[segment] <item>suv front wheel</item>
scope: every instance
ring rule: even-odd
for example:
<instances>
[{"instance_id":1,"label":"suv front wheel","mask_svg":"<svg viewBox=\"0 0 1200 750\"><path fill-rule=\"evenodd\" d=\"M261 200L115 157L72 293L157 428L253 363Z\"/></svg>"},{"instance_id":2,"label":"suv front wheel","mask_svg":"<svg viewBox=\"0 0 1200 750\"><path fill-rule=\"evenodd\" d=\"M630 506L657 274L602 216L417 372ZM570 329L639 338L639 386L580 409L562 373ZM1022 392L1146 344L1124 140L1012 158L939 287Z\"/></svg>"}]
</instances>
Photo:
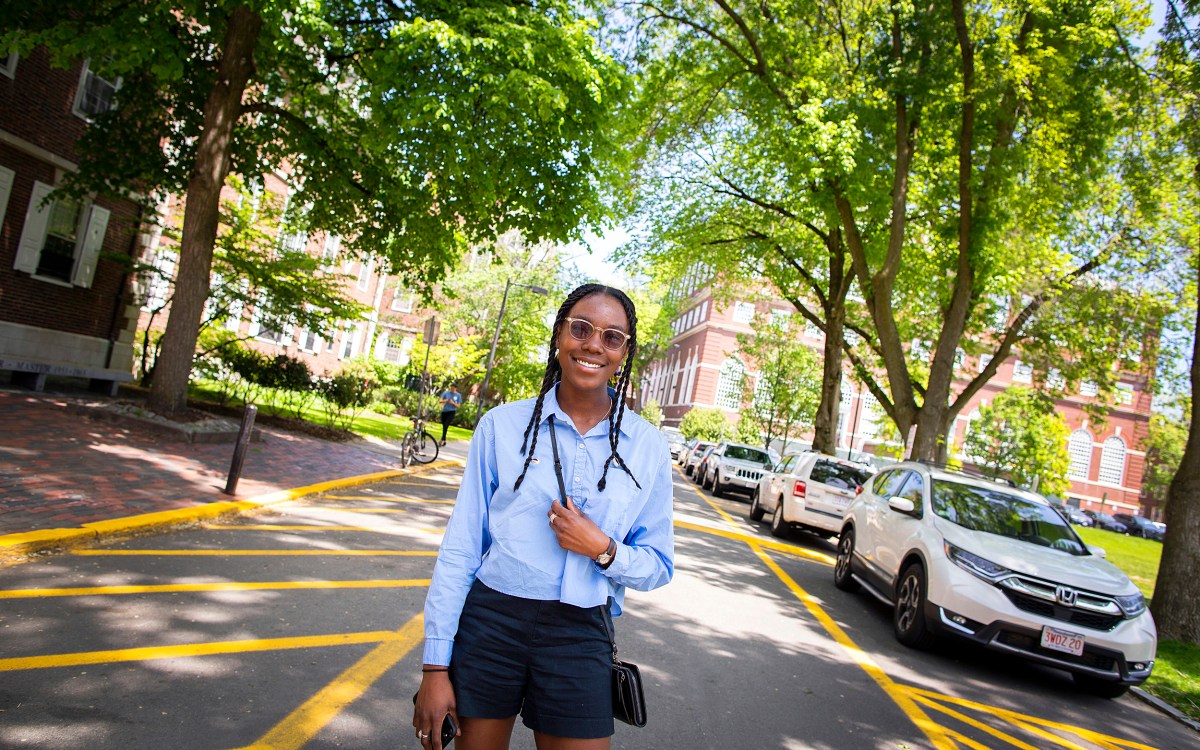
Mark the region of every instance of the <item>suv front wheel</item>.
<instances>
[{"instance_id":1,"label":"suv front wheel","mask_svg":"<svg viewBox=\"0 0 1200 750\"><path fill-rule=\"evenodd\" d=\"M854 532L852 528L847 528L842 531L838 544L834 572L834 584L838 589L849 592L857 592L860 588L860 584L852 577L851 561L854 550Z\"/></svg>"},{"instance_id":2,"label":"suv front wheel","mask_svg":"<svg viewBox=\"0 0 1200 750\"><path fill-rule=\"evenodd\" d=\"M764 510L761 505L760 490L756 486L751 501L751 505L748 514L749 519L756 522L761 521L764 515Z\"/></svg>"},{"instance_id":3,"label":"suv front wheel","mask_svg":"<svg viewBox=\"0 0 1200 750\"><path fill-rule=\"evenodd\" d=\"M922 566L918 563L911 563L902 570L896 593L894 617L894 630L897 640L909 647L919 649L926 649L934 643L934 636L929 630L925 617L926 593L926 577Z\"/></svg>"}]
</instances>

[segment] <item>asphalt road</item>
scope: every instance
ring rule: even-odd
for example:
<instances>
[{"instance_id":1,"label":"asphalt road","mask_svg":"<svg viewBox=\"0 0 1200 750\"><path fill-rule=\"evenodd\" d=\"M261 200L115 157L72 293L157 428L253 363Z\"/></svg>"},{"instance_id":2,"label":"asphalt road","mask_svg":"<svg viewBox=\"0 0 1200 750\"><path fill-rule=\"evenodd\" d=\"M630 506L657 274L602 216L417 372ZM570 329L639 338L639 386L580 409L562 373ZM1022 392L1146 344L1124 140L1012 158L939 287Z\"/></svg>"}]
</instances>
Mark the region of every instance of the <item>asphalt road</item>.
<instances>
[{"instance_id":1,"label":"asphalt road","mask_svg":"<svg viewBox=\"0 0 1200 750\"><path fill-rule=\"evenodd\" d=\"M461 470L450 468L311 497L235 524L150 537L0 569L0 748L418 748L411 726L411 697L419 682L422 605L440 535L451 510ZM888 611L865 594L849 595L832 587L832 544L801 534L782 542L745 518L746 503L713 498L676 476L677 574L671 586L646 594L631 592L616 631L621 656L640 664L647 685L650 722L644 730L619 725L612 747L705 748L1192 748L1200 744L1197 734L1131 697L1110 701L1079 694L1065 675L960 646L916 653L893 641ZM518 725L512 747L533 748L532 733Z\"/></svg>"}]
</instances>

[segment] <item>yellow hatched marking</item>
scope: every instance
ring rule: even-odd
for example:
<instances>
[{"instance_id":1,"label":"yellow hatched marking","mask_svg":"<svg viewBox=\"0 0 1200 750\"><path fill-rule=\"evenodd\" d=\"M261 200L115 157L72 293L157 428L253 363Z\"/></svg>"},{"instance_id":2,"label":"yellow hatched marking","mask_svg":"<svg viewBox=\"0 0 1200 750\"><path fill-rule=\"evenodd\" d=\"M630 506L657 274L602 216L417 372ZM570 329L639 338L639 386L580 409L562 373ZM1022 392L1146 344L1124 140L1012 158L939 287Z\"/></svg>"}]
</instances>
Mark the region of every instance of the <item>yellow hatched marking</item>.
<instances>
[{"instance_id":1,"label":"yellow hatched marking","mask_svg":"<svg viewBox=\"0 0 1200 750\"><path fill-rule=\"evenodd\" d=\"M834 559L827 554L787 543L763 539L751 534L721 529L680 520L675 520L674 525L679 528L698 531L770 549L824 564L830 567L834 566ZM718 508L718 512L725 513ZM731 518L726 516L732 522Z\"/></svg>"},{"instance_id":2,"label":"yellow hatched marking","mask_svg":"<svg viewBox=\"0 0 1200 750\"><path fill-rule=\"evenodd\" d=\"M916 701L936 711L940 712L1021 750L1038 750L1040 749L1007 733L993 728L977 720L921 695L914 695ZM1047 732L1039 732L1041 736L1046 739L1060 740ZM1067 747L1084 750L1078 746L1072 743L1065 743Z\"/></svg>"},{"instance_id":3,"label":"yellow hatched marking","mask_svg":"<svg viewBox=\"0 0 1200 750\"><path fill-rule=\"evenodd\" d=\"M274 590L322 590L421 587L430 585L430 579L398 579L391 580L308 581L260 582L226 582L148 585L118 585L114 586L15 590L0 590L0 599L37 598L80 596L98 596L169 593Z\"/></svg>"},{"instance_id":4,"label":"yellow hatched marking","mask_svg":"<svg viewBox=\"0 0 1200 750\"><path fill-rule=\"evenodd\" d=\"M995 716L1014 725L1021 726L1032 733L1038 733L1037 727L1054 730L1106 748L1129 748L1133 750L1156 750L1152 746L1103 734L1085 728L1028 715L1011 710L980 703L964 698L938 693L915 687L909 687L910 692L919 698L955 705ZM1052 738L1060 744L1066 744L1062 737L1046 732L1045 738ZM1068 747L1077 747L1067 743Z\"/></svg>"},{"instance_id":5,"label":"yellow hatched marking","mask_svg":"<svg viewBox=\"0 0 1200 750\"><path fill-rule=\"evenodd\" d=\"M442 505L452 505L457 501L453 500L427 499L408 497L401 497L366 495L324 495L316 499L319 501L324 501L328 500L337 501L355 501L370 500L399 503L408 503Z\"/></svg>"},{"instance_id":6,"label":"yellow hatched marking","mask_svg":"<svg viewBox=\"0 0 1200 750\"><path fill-rule=\"evenodd\" d=\"M11 671L164 659L219 655L293 649L312 648L385 642L396 637L392 631L369 631L367 632L284 638L229 641L181 645L123 649L0 659L0 671Z\"/></svg>"},{"instance_id":7,"label":"yellow hatched marking","mask_svg":"<svg viewBox=\"0 0 1200 750\"><path fill-rule=\"evenodd\" d=\"M731 538L739 538L746 542L754 553L784 584L852 660L876 682L901 710L929 739L934 747L944 750L952 750L957 747L942 727L931 719L907 693L903 687L896 683L863 651L853 641L816 601L763 551L762 541L750 535L726 533L711 528L713 533ZM694 491L728 523L737 523L730 515L693 487ZM693 525L697 530L710 531L707 527Z\"/></svg>"},{"instance_id":8,"label":"yellow hatched marking","mask_svg":"<svg viewBox=\"0 0 1200 750\"><path fill-rule=\"evenodd\" d=\"M74 551L70 554L80 556L357 556L361 557L374 556L437 556L437 550L347 550L341 551L327 550L126 550L91 549Z\"/></svg>"},{"instance_id":9,"label":"yellow hatched marking","mask_svg":"<svg viewBox=\"0 0 1200 750\"><path fill-rule=\"evenodd\" d=\"M417 614L387 640L350 667L280 722L246 750L253 748L265 750L298 750L319 733L328 723L376 682L384 673L407 655L423 638L423 614Z\"/></svg>"}]
</instances>

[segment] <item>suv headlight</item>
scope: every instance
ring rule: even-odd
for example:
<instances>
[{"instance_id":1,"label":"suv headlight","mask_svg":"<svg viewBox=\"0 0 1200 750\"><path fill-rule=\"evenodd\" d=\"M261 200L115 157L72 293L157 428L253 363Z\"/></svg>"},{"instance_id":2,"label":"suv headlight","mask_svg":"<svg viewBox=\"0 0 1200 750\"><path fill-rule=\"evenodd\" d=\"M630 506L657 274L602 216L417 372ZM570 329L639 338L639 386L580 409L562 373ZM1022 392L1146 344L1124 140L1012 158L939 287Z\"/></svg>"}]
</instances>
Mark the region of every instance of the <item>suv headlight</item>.
<instances>
[{"instance_id":1,"label":"suv headlight","mask_svg":"<svg viewBox=\"0 0 1200 750\"><path fill-rule=\"evenodd\" d=\"M1112 597L1127 618L1131 618L1139 615L1146 610L1146 603L1143 595L1139 592L1134 594L1122 596L1118 596Z\"/></svg>"},{"instance_id":2,"label":"suv headlight","mask_svg":"<svg viewBox=\"0 0 1200 750\"><path fill-rule=\"evenodd\" d=\"M948 558L960 567L974 575L990 582L994 583L1010 575L1012 571L975 554L968 552L945 541L945 551Z\"/></svg>"}]
</instances>

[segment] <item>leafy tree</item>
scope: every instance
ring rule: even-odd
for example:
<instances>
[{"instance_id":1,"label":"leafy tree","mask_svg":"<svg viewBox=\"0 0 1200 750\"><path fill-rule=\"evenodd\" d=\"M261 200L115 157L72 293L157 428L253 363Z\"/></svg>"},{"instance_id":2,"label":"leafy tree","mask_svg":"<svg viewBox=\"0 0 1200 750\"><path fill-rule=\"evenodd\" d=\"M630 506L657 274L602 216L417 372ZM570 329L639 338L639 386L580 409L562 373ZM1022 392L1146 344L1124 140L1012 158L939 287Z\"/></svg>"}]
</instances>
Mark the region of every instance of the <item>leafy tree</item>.
<instances>
[{"instance_id":1,"label":"leafy tree","mask_svg":"<svg viewBox=\"0 0 1200 750\"><path fill-rule=\"evenodd\" d=\"M1166 536L1151 607L1160 637L1200 645L1200 575L1200 545L1195 544L1200 535L1200 414L1196 413L1200 384L1200 295L1194 296L1190 374L1191 399L1187 440L1176 472L1167 490ZM1200 243L1200 126L1200 3L1195 0L1168 0L1166 18L1154 76L1148 80L1163 87L1179 116L1176 128L1162 139L1181 170L1165 172L1178 199L1172 203L1179 210L1178 235L1172 246L1178 248L1189 282L1194 282Z\"/></svg>"},{"instance_id":2,"label":"leafy tree","mask_svg":"<svg viewBox=\"0 0 1200 750\"><path fill-rule=\"evenodd\" d=\"M662 422L663 414L661 408L656 400L652 399L648 399L642 408L640 414L644 419L655 427L659 427Z\"/></svg>"},{"instance_id":3,"label":"leafy tree","mask_svg":"<svg viewBox=\"0 0 1200 750\"><path fill-rule=\"evenodd\" d=\"M474 357L481 365L462 375L477 383L482 380L502 303L504 308L489 385L488 404L535 396L545 369L549 331L546 321L566 294L560 280L556 252L552 243L530 243L518 232L510 232L476 247L463 265L447 277L441 289L447 301L442 307L442 336L456 338L477 348ZM549 295L540 295L530 290L530 286L548 289ZM510 280L511 284L505 299L505 287Z\"/></svg>"},{"instance_id":4,"label":"leafy tree","mask_svg":"<svg viewBox=\"0 0 1200 750\"><path fill-rule=\"evenodd\" d=\"M1180 466L1189 431L1187 423L1174 420L1161 414L1151 415L1149 430L1141 448L1146 452L1145 468L1142 480L1142 498L1163 505L1169 500L1169 487Z\"/></svg>"},{"instance_id":5,"label":"leafy tree","mask_svg":"<svg viewBox=\"0 0 1200 750\"><path fill-rule=\"evenodd\" d=\"M1136 84L1137 51L1127 41L1146 25L1145 9L1127 0L1005 7L979 2L837 6L722 3L715 7L681 1L641 4L639 23L651 30L644 52L653 62L642 106L651 125L642 171L649 219L673 230L666 240L684 256L709 262L721 287L741 256L775 260L760 264L780 292L835 342L826 352L821 420L828 420L842 362L836 343L846 326L846 357L903 435L916 425L915 457L944 457L945 436L955 416L1004 361L1037 335L1045 337L1064 360L1102 376L1144 329L1106 316L1083 330L1053 324L1052 311L1075 303L1074 289L1112 289L1096 280L1118 259L1137 252L1144 208L1112 185L1131 176L1119 160L1136 113L1125 105ZM993 360L964 380L954 364L965 354L988 354Z\"/></svg>"},{"instance_id":6,"label":"leafy tree","mask_svg":"<svg viewBox=\"0 0 1200 750\"><path fill-rule=\"evenodd\" d=\"M682 419L679 428L686 439L696 438L706 441L717 441L727 439L733 434L733 429L723 411L713 408L694 407L687 412Z\"/></svg>"},{"instance_id":7,"label":"leafy tree","mask_svg":"<svg viewBox=\"0 0 1200 750\"><path fill-rule=\"evenodd\" d=\"M532 238L567 239L600 215L603 165L620 150L610 147L601 129L623 93L623 72L598 47L572 5L562 0L511 4L481 0L459 3L361 1L237 0L230 3L103 0L33 0L0 9L0 47L23 52L44 43L59 66L87 57L98 76L123 80L112 111L97 118L79 146L80 172L67 175L68 192L142 190L153 202L161 192L187 194L176 289L150 399L152 409L169 414L182 409L210 275L221 189L229 172L250 177L280 169L292 175L295 204L309 207L306 228L342 235L352 253L377 255L415 287L431 289L471 244L516 228Z\"/></svg>"},{"instance_id":8,"label":"leafy tree","mask_svg":"<svg viewBox=\"0 0 1200 750\"><path fill-rule=\"evenodd\" d=\"M980 418L973 422L965 443L965 452L985 474L993 478L1006 477L1020 486L1031 487L1046 495L1061 495L1071 486L1067 476L1069 461L1067 449L1070 428L1055 410L1051 400L1027 388L1013 387L997 395L992 404L980 410Z\"/></svg>"},{"instance_id":9,"label":"leafy tree","mask_svg":"<svg viewBox=\"0 0 1200 750\"><path fill-rule=\"evenodd\" d=\"M313 255L288 249L281 240L294 230L285 222L282 199L270 193L258 195L236 175L228 179L236 197L221 202L221 223L213 253L211 284L199 330L199 359L209 355L216 348L250 337L219 336L211 346L205 333L214 328L235 326L246 311L252 311L262 330L289 332L297 326L329 338L341 321L357 319L370 309L346 295L346 276ZM162 266L141 264L139 268L144 283L171 289L151 311L144 332L142 368L144 384L152 382L153 366L149 360L157 358L161 338L150 344L154 320L174 300L175 274L166 272ZM162 252L178 245L180 226L163 226Z\"/></svg>"},{"instance_id":10,"label":"leafy tree","mask_svg":"<svg viewBox=\"0 0 1200 750\"><path fill-rule=\"evenodd\" d=\"M758 420L748 411L743 410L739 415L739 418L734 428L733 440L749 445L756 445L761 443L766 447L770 446L768 442L764 442L763 435L760 429Z\"/></svg>"},{"instance_id":11,"label":"leafy tree","mask_svg":"<svg viewBox=\"0 0 1200 750\"><path fill-rule=\"evenodd\" d=\"M753 335L739 334L737 338L741 354L752 361L757 369L753 384L745 383L743 401L751 405L741 413L752 425L755 442L763 441L764 448L777 438L786 444L793 430L800 431L814 419L821 394L821 366L814 351L800 341L794 326L782 319L757 328Z\"/></svg>"}]
</instances>

